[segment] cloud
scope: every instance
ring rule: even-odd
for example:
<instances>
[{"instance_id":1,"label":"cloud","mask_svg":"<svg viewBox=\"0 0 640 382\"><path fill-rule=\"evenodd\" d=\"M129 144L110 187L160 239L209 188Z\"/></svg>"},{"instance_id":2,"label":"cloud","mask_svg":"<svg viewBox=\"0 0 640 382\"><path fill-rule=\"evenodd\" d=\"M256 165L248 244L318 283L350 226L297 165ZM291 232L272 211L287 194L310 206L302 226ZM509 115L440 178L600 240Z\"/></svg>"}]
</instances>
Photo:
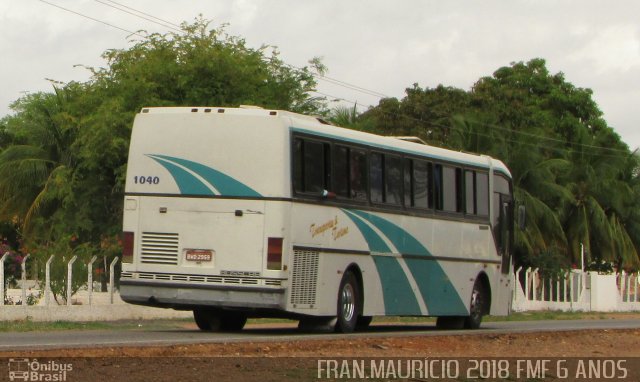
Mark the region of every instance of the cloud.
<instances>
[{"instance_id":1,"label":"cloud","mask_svg":"<svg viewBox=\"0 0 640 382\"><path fill-rule=\"evenodd\" d=\"M551 72L563 71L567 80L580 87L591 88L607 119L632 147L640 145L640 140L635 133L638 117L632 112L640 100L636 89L640 89L640 24L636 21L640 10L640 2L629 0L606 2L595 0L496 0L474 1L405 0L398 2L375 0L326 1L272 0L213 0L209 1L183 0L177 7L176 2L165 0L119 0L118 2L174 22L191 21L201 13L216 24L229 23L228 32L245 38L250 46L277 45L285 62L303 67L311 57L321 56L329 69L329 76L392 96L402 97L405 89L415 83L432 87L441 84L469 89L475 81L514 61L526 61L535 57L545 58ZM126 33L39 2L19 2L0 3L0 48L4 53L0 59L3 91L0 95L0 115L5 114L9 103L19 97L21 91L49 90L50 86L43 78L52 78L64 81L87 79L86 70L72 68L74 64L103 65L100 54L107 49L128 47ZM47 0L130 30L167 31L160 26L89 0ZM364 104L377 104L379 98L320 81L320 91Z\"/></svg>"}]
</instances>

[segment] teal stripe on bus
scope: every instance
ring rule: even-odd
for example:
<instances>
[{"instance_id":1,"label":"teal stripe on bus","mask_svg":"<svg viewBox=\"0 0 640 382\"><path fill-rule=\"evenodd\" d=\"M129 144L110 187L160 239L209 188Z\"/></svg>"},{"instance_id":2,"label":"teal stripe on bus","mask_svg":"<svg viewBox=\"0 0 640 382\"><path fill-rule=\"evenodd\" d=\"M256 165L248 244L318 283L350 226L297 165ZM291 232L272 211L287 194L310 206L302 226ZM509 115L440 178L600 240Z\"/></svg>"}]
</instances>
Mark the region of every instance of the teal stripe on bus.
<instances>
[{"instance_id":1,"label":"teal stripe on bus","mask_svg":"<svg viewBox=\"0 0 640 382\"><path fill-rule=\"evenodd\" d=\"M448 276L437 262L414 258L404 259L418 285L428 310L429 315L440 316L445 316L450 315L459 316L468 315L468 311L466 306L462 301L459 295Z\"/></svg>"},{"instance_id":2,"label":"teal stripe on bus","mask_svg":"<svg viewBox=\"0 0 640 382\"><path fill-rule=\"evenodd\" d=\"M421 315L422 313L416 297L404 271L399 263L397 258L386 256L373 255L372 257L377 269L382 287L385 309L385 313L389 315Z\"/></svg>"},{"instance_id":3,"label":"teal stripe on bus","mask_svg":"<svg viewBox=\"0 0 640 382\"><path fill-rule=\"evenodd\" d=\"M383 298L385 309L385 313L391 315L420 315L421 311L419 305L405 273L396 258L388 256L379 256L374 254L372 257L378 273L383 292ZM371 252L384 253L391 253L392 251L380 236L360 218L348 210L342 209L343 212L351 219L362 234L366 241Z\"/></svg>"},{"instance_id":4,"label":"teal stripe on bus","mask_svg":"<svg viewBox=\"0 0 640 382\"><path fill-rule=\"evenodd\" d=\"M448 276L437 261L433 260L426 261L418 258L405 258L405 262L421 292L425 304L430 315L464 315L468 314L466 307ZM418 240L406 231L393 223L378 216L363 211L353 210L351 212L371 223L383 233L402 255L434 256Z\"/></svg>"},{"instance_id":5,"label":"teal stripe on bus","mask_svg":"<svg viewBox=\"0 0 640 382\"><path fill-rule=\"evenodd\" d=\"M374 252L383 253L391 253L392 251L380 236L371 228L358 217L352 213L353 211L342 209L342 210L356 225L364 237L368 245L370 251Z\"/></svg>"},{"instance_id":6,"label":"teal stripe on bus","mask_svg":"<svg viewBox=\"0 0 640 382\"><path fill-rule=\"evenodd\" d=\"M158 158L183 166L201 177L218 191L220 195L227 196L254 197L261 197L261 194L239 181L219 171L199 163L180 158L154 154L149 156L155 159Z\"/></svg>"},{"instance_id":7,"label":"teal stripe on bus","mask_svg":"<svg viewBox=\"0 0 640 382\"><path fill-rule=\"evenodd\" d=\"M149 155L148 156L167 169L175 181L182 194L193 195L214 195L214 193L197 178L189 172L169 161Z\"/></svg>"}]
</instances>

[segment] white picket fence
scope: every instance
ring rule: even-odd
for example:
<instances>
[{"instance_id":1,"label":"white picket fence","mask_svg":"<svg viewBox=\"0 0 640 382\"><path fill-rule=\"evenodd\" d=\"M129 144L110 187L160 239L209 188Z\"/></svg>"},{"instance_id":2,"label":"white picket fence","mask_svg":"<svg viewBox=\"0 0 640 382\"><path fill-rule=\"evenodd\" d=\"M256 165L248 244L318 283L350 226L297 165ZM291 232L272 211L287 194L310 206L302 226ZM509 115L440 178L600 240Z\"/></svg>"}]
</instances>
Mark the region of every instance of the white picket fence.
<instances>
[{"instance_id":1,"label":"white picket fence","mask_svg":"<svg viewBox=\"0 0 640 382\"><path fill-rule=\"evenodd\" d=\"M584 272L580 270L573 270L558 278L543 278L537 269L529 269L525 270L521 268L514 272L512 281L514 286L513 291L512 309L517 312L546 310L569 311L592 311L603 312L640 311L639 274L628 274L624 272L616 274L599 274L595 272Z\"/></svg>"},{"instance_id":2,"label":"white picket fence","mask_svg":"<svg viewBox=\"0 0 640 382\"><path fill-rule=\"evenodd\" d=\"M546 310L567 311L593 311L602 312L625 311L640 311L640 279L638 273L632 274L621 273L608 275L573 270L558 278L543 278L537 269L520 269L512 273L513 296L512 301L512 310L517 312ZM27 254L21 264L22 276L19 283L20 289L5 290L4 282L0 282L0 320L7 317L7 312L12 311L10 318L23 313L29 315L29 309L46 319L55 310L57 316L64 315L64 307L73 308L75 312L81 312L79 306L84 306L88 312L99 318L95 308L106 307L124 309L125 304L120 298L114 282L114 268L118 260L117 256L110 265L110 277L107 293L94 293L92 265L95 258L85 265L88 271L87 287L72 296L70 285L66 290L66 306L61 306L52 299L49 272L53 255L47 263L45 271L45 282L41 283L26 279L26 268ZM156 318L161 312L170 312L170 310L138 307L140 309L151 309L145 312ZM72 279L74 257L68 263L67 281ZM4 265L6 254L0 258L0 280L4 280ZM38 302L32 306L25 303L29 300L29 296L40 296L30 300ZM5 307L5 294L12 304ZM119 319L112 313L108 319ZM140 311L136 313L145 316Z\"/></svg>"},{"instance_id":3,"label":"white picket fence","mask_svg":"<svg viewBox=\"0 0 640 382\"><path fill-rule=\"evenodd\" d=\"M27 305L28 297L41 294L45 306L52 305L51 300L52 294L51 290L50 271L50 266L55 256L50 256L45 266L45 278L44 285L40 285L31 280L27 280L26 264L30 254L23 257L21 264L20 297L12 296L6 292L4 265L6 259L10 253L4 253L0 259L0 306L5 305L5 294L14 305ZM66 292L64 299L67 305L73 305L73 294L71 280L73 280L73 266L78 256L73 256L67 263L67 279ZM87 277L86 289L88 300L88 304L92 305L94 281L93 280L93 265L98 257L94 256L87 264L83 264L87 269L88 279ZM110 304L114 304L114 296L116 292L114 274L115 276L115 266L119 260L119 257L115 257L109 266L109 276L108 291ZM44 290L36 289L39 287Z\"/></svg>"},{"instance_id":4,"label":"white picket fence","mask_svg":"<svg viewBox=\"0 0 640 382\"><path fill-rule=\"evenodd\" d=\"M26 279L26 262L29 256L25 256L21 264L21 279L19 283L19 289L6 289L4 273L4 262L6 254L0 258L0 311L0 321L11 321L29 319L35 321L100 321L184 318L191 317L192 313L187 311L180 311L127 304L121 300L115 284L114 275L114 268L118 260L117 256L110 265L108 292L94 292L94 287L92 266L95 260L95 256L89 263L81 265L87 267L88 275L86 287L74 294L72 293L71 286L67 284L64 299L64 304L60 305L53 297L50 286L50 267L53 257L49 258L46 265L44 283ZM76 259L74 256L67 264L67 280L73 280L73 265ZM7 299L10 304L5 304L5 294Z\"/></svg>"}]
</instances>

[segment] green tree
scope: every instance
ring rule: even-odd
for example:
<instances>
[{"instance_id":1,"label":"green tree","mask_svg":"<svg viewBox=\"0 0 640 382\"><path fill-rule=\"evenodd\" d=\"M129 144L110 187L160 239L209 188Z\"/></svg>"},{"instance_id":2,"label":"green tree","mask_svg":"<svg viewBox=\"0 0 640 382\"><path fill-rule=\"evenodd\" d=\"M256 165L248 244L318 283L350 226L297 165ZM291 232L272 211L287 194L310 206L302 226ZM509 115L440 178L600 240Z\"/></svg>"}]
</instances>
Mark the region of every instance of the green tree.
<instances>
[{"instance_id":1,"label":"green tree","mask_svg":"<svg viewBox=\"0 0 640 382\"><path fill-rule=\"evenodd\" d=\"M16 116L8 120L8 130L13 133L14 142L3 149L0 155L0 216L6 220L17 219L21 224L22 231L26 232L31 228L33 220L40 216L50 217L52 211L60 207L67 194L71 173L76 162L71 147L77 135L77 120L65 110L77 88L70 86L65 89L54 88L54 93L50 94L40 93L28 96L15 103L13 107L17 112Z\"/></svg>"},{"instance_id":2,"label":"green tree","mask_svg":"<svg viewBox=\"0 0 640 382\"><path fill-rule=\"evenodd\" d=\"M406 89L406 97L400 100L394 98L382 99L377 106L362 114L360 120L369 121L368 129L373 132L384 135L405 136L415 136L430 144L457 149L461 148L460 135L455 133L454 122L454 117L461 115L468 109L470 97L466 92L460 89L440 85L433 89L421 89L417 83Z\"/></svg>"},{"instance_id":3,"label":"green tree","mask_svg":"<svg viewBox=\"0 0 640 382\"><path fill-rule=\"evenodd\" d=\"M323 100L310 95L315 88L314 71L325 70L318 59L311 60L309 67L298 69L284 63L275 47L263 46L257 49L248 47L242 38L228 35L223 28L212 28L209 21L200 18L189 24L183 24L184 33L153 34L134 41L128 49L107 50L103 56L108 64L103 68L88 68L93 76L84 83L73 82L54 86L53 92L29 95L16 101L12 107L16 114L0 119L0 218L19 221L26 251L47 253L66 248L70 236L74 238L74 246L88 253L116 255L121 224L123 195L129 139L133 117L144 106L212 106L233 107L245 104L317 114L326 113Z\"/></svg>"},{"instance_id":4,"label":"green tree","mask_svg":"<svg viewBox=\"0 0 640 382\"><path fill-rule=\"evenodd\" d=\"M523 264L544 263L548 267L549 261L536 257L564 257L565 261L553 261L558 266L565 266L580 259L580 242L586 246L589 260L614 262L619 268L636 269L640 266L637 249L640 244L640 202L638 171L640 162L607 124L589 89L578 88L565 80L563 73L550 74L543 59L534 59L527 62L518 62L498 69L492 75L479 79L469 91L441 86L432 89L408 88L404 99L382 99L379 105L359 117L371 121L371 131L388 135L416 135L431 144L449 148L487 154L504 161L512 171L517 201L527 207L529 219L526 230L516 235L516 260Z\"/></svg>"},{"instance_id":5,"label":"green tree","mask_svg":"<svg viewBox=\"0 0 640 382\"><path fill-rule=\"evenodd\" d=\"M612 261L621 267L636 268L640 265L634 241L626 230L625 218L629 216L635 199L629 183L638 164L626 146L606 123L589 89L578 88L566 81L562 73L550 74L543 59L534 59L526 63L520 62L498 69L492 76L480 79L472 89L472 115L490 113L495 119L492 128L502 130L507 144L507 151L488 150L487 152L504 160L513 171L517 194L530 211L532 226L524 234L520 243L525 245L527 253L548 253L549 245L565 253L568 261L577 263L580 258L580 243L584 244L592 259ZM640 237L636 237L635 243L640 243Z\"/></svg>"}]
</instances>

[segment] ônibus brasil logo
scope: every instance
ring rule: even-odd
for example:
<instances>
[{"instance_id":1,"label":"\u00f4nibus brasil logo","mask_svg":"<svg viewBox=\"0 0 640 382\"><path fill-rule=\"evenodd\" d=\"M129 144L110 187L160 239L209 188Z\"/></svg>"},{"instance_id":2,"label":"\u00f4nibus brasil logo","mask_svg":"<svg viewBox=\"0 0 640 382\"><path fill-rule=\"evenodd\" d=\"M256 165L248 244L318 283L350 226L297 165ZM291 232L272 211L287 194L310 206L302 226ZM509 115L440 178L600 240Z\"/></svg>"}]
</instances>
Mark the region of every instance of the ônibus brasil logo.
<instances>
[{"instance_id":1,"label":"\u00f4nibus brasil logo","mask_svg":"<svg viewBox=\"0 0 640 382\"><path fill-rule=\"evenodd\" d=\"M41 362L36 359L20 358L10 358L8 362L9 370L9 381L53 381L58 382L67 381L68 373L74 369L71 363L62 363L54 360L50 360L45 362Z\"/></svg>"}]
</instances>

